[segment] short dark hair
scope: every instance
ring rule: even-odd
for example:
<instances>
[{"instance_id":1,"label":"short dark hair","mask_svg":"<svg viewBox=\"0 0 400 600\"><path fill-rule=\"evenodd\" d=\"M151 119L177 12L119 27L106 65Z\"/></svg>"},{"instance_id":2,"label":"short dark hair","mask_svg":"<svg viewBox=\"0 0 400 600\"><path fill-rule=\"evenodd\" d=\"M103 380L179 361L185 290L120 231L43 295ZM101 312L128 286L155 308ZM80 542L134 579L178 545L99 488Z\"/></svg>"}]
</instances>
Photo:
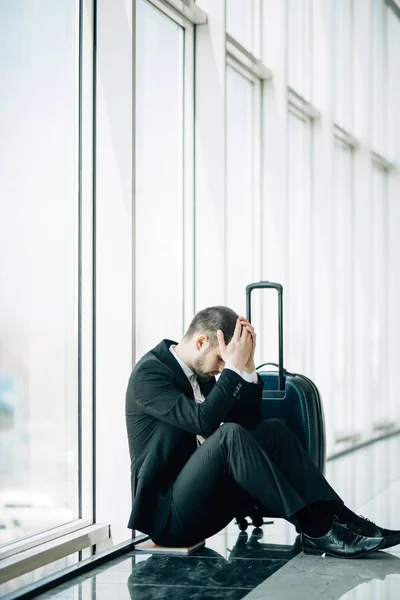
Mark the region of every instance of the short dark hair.
<instances>
[{"instance_id":1,"label":"short dark hair","mask_svg":"<svg viewBox=\"0 0 400 600\"><path fill-rule=\"evenodd\" d=\"M232 339L238 316L233 310L225 306L214 306L199 311L194 317L184 337L186 340L198 333L203 333L207 335L210 341L210 346L215 346L219 343L216 334L218 329L223 332L226 345Z\"/></svg>"}]
</instances>

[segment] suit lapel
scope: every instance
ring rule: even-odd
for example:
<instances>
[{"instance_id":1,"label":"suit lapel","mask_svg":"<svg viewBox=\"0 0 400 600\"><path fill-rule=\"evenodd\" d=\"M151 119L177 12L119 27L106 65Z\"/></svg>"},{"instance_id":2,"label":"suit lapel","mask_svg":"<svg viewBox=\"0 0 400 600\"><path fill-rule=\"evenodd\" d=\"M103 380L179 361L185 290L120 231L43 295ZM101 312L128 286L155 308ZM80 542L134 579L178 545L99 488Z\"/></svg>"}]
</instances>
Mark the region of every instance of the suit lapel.
<instances>
[{"instance_id":1,"label":"suit lapel","mask_svg":"<svg viewBox=\"0 0 400 600\"><path fill-rule=\"evenodd\" d=\"M157 345L153 350L154 354L165 364L172 370L181 388L185 388L185 393L194 399L193 389L187 377L179 364L170 351L169 347L178 343L172 340L165 339ZM215 379L213 376L211 379L206 381L199 380L198 379L201 391L204 397L208 395L215 384Z\"/></svg>"},{"instance_id":2,"label":"suit lapel","mask_svg":"<svg viewBox=\"0 0 400 600\"><path fill-rule=\"evenodd\" d=\"M184 388L186 394L194 399L193 389L187 377L179 364L172 354L169 348L171 345L175 345L178 343L169 339L165 339L153 349L154 354L165 364L172 370L176 378L180 388Z\"/></svg>"}]
</instances>

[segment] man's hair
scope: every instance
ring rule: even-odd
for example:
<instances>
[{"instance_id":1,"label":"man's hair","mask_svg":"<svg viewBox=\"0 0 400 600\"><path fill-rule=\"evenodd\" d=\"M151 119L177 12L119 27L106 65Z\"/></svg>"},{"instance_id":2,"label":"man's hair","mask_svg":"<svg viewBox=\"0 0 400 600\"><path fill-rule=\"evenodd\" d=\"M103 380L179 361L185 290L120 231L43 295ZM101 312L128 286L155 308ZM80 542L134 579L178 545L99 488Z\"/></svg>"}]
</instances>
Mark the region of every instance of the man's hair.
<instances>
[{"instance_id":1,"label":"man's hair","mask_svg":"<svg viewBox=\"0 0 400 600\"><path fill-rule=\"evenodd\" d=\"M217 333L217 329L223 332L226 345L232 339L238 316L233 310L225 306L214 306L200 311L195 315L184 337L186 341L196 334L203 334L207 335L210 341L210 345L214 347L218 344Z\"/></svg>"}]
</instances>

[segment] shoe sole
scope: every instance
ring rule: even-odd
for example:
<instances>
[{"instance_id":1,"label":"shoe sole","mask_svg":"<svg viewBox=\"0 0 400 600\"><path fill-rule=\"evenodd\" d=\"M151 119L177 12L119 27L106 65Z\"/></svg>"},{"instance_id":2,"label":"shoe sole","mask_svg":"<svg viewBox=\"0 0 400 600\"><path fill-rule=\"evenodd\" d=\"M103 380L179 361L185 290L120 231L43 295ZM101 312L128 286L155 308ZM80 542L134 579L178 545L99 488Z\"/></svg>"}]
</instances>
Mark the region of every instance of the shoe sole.
<instances>
[{"instance_id":1,"label":"shoe sole","mask_svg":"<svg viewBox=\"0 0 400 600\"><path fill-rule=\"evenodd\" d=\"M315 549L305 549L303 546L303 553L311 555L317 555L321 556L323 554L336 558L350 559L355 558L360 558L368 555L383 548L379 545L378 547L368 550L358 554L349 556L350 555L345 555L335 554L328 551L324 551Z\"/></svg>"},{"instance_id":2,"label":"shoe sole","mask_svg":"<svg viewBox=\"0 0 400 600\"><path fill-rule=\"evenodd\" d=\"M395 546L400 545L400 540L397 539L397 540L390 541L390 539L385 538L386 540L379 549L383 550L384 549L391 548Z\"/></svg>"}]
</instances>

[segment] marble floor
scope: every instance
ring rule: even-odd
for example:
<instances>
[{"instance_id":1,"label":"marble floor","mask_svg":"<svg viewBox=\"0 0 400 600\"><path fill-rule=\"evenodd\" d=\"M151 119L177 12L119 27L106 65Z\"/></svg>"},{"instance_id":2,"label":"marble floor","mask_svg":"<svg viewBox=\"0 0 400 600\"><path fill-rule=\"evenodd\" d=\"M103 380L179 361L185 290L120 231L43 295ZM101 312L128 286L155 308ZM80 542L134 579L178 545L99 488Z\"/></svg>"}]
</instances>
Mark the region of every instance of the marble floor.
<instances>
[{"instance_id":1,"label":"marble floor","mask_svg":"<svg viewBox=\"0 0 400 600\"><path fill-rule=\"evenodd\" d=\"M135 600L187 599L262 600L316 599L331 600L394 600L400 597L400 545L359 560L344 560L303 555L294 526L278 519L271 524L265 524L261 530L251 527L243 534L233 522L224 530L206 541L206 547L192 555L183 557L147 554L136 552L129 553L38 597L42 600L130 599ZM400 435L328 462L326 477L350 507L384 527L400 529Z\"/></svg>"}]
</instances>

